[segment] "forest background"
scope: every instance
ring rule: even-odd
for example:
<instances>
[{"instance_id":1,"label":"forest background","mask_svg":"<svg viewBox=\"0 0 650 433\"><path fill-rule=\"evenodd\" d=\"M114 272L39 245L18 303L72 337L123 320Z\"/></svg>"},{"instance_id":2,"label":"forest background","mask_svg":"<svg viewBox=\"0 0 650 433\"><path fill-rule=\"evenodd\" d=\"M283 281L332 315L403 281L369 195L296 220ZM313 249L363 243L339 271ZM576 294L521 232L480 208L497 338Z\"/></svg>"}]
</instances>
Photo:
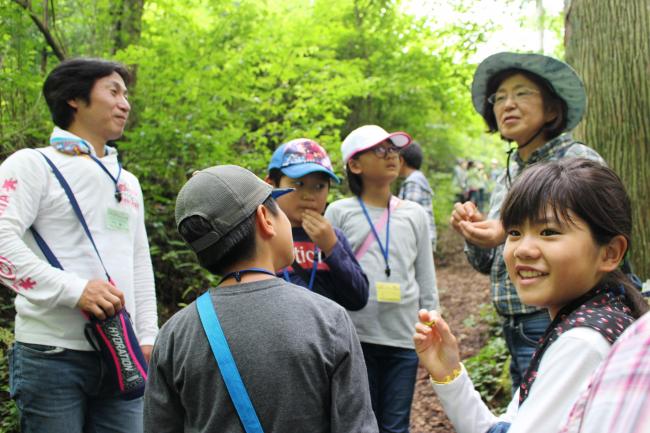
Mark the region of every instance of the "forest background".
<instances>
[{"instance_id":1,"label":"forest background","mask_svg":"<svg viewBox=\"0 0 650 433\"><path fill-rule=\"evenodd\" d=\"M487 55L482 48L499 32L499 23L477 19L471 12L483 6L484 0L401 0L0 0L0 161L19 148L44 146L53 126L40 90L45 76L63 57L90 56L116 59L130 65L136 76L129 95L132 109L124 137L116 143L124 166L140 179L146 203L146 221L154 266L161 323L216 281L202 270L175 230L173 212L176 193L194 170L212 165L235 163L263 176L272 151L283 142L299 137L314 138L329 151L338 174L343 174L339 148L342 137L360 124L380 124L387 130L407 130L425 150L425 172L435 190L434 210L440 231L445 231L453 200L451 173L457 157L490 162L494 157L503 165L508 144L495 135L487 135L481 118L472 109L469 89L476 64ZM516 27L539 30L541 46L545 36L561 41L565 25L563 12L545 13L542 0L492 0L507 12ZM0 353L13 339L13 293L0 289ZM7 381L4 354L0 354L0 431L12 431L15 409L6 401ZM546 54L565 57L562 43L546 48ZM349 194L344 184L331 190L331 200ZM436 5L454 17L435 15ZM616 0L596 0L604 4Z\"/></svg>"}]
</instances>

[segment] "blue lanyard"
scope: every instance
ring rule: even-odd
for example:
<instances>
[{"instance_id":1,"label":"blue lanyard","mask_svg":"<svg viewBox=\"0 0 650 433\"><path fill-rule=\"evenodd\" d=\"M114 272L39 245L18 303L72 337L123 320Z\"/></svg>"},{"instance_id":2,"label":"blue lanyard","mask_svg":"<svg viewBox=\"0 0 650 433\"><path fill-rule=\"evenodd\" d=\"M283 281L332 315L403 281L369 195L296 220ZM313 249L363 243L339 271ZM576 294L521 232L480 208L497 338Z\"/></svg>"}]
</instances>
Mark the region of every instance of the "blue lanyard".
<instances>
[{"instance_id":1,"label":"blue lanyard","mask_svg":"<svg viewBox=\"0 0 650 433\"><path fill-rule=\"evenodd\" d=\"M118 160L118 173L117 177L114 177L101 161L92 154L88 154L89 157L98 164L103 171L108 175L113 182L115 186L115 192L114 196L118 203L122 201L122 194L118 187L118 183L121 173L122 167Z\"/></svg>"},{"instance_id":2,"label":"blue lanyard","mask_svg":"<svg viewBox=\"0 0 650 433\"><path fill-rule=\"evenodd\" d=\"M391 271L388 258L389 256L389 243L390 235L389 237L390 219L390 199L387 208L388 216L387 214L386 233L386 248L384 249L378 234L372 221L365 205L360 197L358 197L358 200L365 216L369 224L373 234L378 244L384 258L385 264L385 271L386 277L390 277Z\"/></svg>"},{"instance_id":3,"label":"blue lanyard","mask_svg":"<svg viewBox=\"0 0 650 433\"><path fill-rule=\"evenodd\" d=\"M225 275L221 279L218 284L219 285L225 280L229 278L234 277L237 282L241 282L241 278L242 274L249 273L261 273L270 275L276 277L275 273L272 272L266 269L262 268L253 267L253 268L242 269L242 270L231 272Z\"/></svg>"},{"instance_id":4,"label":"blue lanyard","mask_svg":"<svg viewBox=\"0 0 650 433\"><path fill-rule=\"evenodd\" d=\"M314 253L313 264L308 284L308 289L312 292L318 265L318 254L319 250L318 247L314 247ZM288 274L287 268L283 268L283 273L284 279L288 282L290 282L289 272ZM296 261L295 265L298 265Z\"/></svg>"}]
</instances>

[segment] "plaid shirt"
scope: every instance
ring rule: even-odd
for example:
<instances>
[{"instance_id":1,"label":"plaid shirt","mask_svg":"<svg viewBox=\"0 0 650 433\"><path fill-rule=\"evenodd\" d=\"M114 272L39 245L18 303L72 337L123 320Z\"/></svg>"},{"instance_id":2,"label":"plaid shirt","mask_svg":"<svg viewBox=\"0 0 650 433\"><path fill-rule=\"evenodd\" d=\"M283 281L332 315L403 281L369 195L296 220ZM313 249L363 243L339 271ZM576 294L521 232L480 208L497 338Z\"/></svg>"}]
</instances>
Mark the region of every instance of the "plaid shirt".
<instances>
[{"instance_id":1,"label":"plaid shirt","mask_svg":"<svg viewBox=\"0 0 650 433\"><path fill-rule=\"evenodd\" d=\"M637 433L650 432L650 314L645 314L624 333L614 345L611 352L594 374L588 387L576 401L563 428L560 433L607 433L611 432L624 433Z\"/></svg>"},{"instance_id":2,"label":"plaid shirt","mask_svg":"<svg viewBox=\"0 0 650 433\"><path fill-rule=\"evenodd\" d=\"M527 306L520 301L515 288L508 275L503 256L503 244L491 249L481 248L466 242L465 252L471 265L478 271L490 275L492 300L498 313L503 316L511 316L521 314L530 314L541 310L540 308ZM573 140L570 134L563 134L534 151L527 161L522 161L517 152L513 153L510 169L510 175L513 181L525 167L536 162L556 160L561 158L580 157L598 161L606 164L597 152L590 148ZM490 208L487 219L500 219L500 209L508 191L506 170L505 169L498 179L490 200Z\"/></svg>"},{"instance_id":3,"label":"plaid shirt","mask_svg":"<svg viewBox=\"0 0 650 433\"><path fill-rule=\"evenodd\" d=\"M423 180L428 186L428 182L422 173L418 171L414 172L402 183L398 196L401 199L412 201L421 205L426 211L428 218L429 237L432 245L432 251L436 251L437 233L434 216L432 208L432 198L433 194L430 188L428 189L416 181L412 180L417 176L421 183Z\"/></svg>"}]
</instances>

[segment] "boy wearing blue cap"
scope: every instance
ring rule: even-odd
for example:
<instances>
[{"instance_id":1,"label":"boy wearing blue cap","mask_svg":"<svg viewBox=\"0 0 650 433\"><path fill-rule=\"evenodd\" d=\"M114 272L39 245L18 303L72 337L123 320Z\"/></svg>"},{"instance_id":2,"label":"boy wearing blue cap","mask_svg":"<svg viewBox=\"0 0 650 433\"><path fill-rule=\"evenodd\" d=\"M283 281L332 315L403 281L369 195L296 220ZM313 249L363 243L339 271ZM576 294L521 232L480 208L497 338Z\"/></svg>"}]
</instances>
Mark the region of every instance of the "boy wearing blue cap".
<instances>
[{"instance_id":1,"label":"boy wearing blue cap","mask_svg":"<svg viewBox=\"0 0 650 433\"><path fill-rule=\"evenodd\" d=\"M294 246L294 260L291 266L280 271L287 281L303 286L338 303L349 310L359 310L367 304L369 290L367 278L363 272L344 234L332 225L323 215L326 205L331 179L340 184L339 178L334 174L330 160L325 150L315 141L304 138L299 138L281 145L274 153L269 164L267 182L275 187L296 189L295 191L278 198L277 202L291 222Z\"/></svg>"}]
</instances>

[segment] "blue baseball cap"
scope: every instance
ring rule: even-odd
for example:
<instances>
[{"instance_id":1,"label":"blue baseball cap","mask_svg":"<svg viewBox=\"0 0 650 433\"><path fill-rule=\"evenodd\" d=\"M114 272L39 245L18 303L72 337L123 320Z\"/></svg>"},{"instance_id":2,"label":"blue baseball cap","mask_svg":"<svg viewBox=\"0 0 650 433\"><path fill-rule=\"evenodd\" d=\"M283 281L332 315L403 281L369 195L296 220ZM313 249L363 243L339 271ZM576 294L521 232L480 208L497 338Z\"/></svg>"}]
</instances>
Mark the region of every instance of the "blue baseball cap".
<instances>
[{"instance_id":1,"label":"blue baseball cap","mask_svg":"<svg viewBox=\"0 0 650 433\"><path fill-rule=\"evenodd\" d=\"M340 183L340 179L334 174L331 162L325 150L316 142L312 140L304 138L295 139L283 144L274 151L267 170L278 169L285 175L291 178L299 178L311 173L317 172L321 172L325 173L333 179L336 183Z\"/></svg>"}]
</instances>

